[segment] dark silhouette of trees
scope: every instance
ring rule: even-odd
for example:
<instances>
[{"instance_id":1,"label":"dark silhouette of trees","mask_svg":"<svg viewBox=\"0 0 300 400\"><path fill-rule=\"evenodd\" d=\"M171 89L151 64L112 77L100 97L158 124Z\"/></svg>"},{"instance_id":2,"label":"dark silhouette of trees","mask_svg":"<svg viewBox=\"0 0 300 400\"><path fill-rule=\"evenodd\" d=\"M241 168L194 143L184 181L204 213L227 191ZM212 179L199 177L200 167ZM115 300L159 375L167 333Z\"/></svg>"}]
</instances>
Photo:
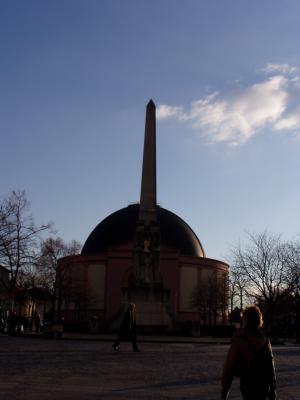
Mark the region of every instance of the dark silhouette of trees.
<instances>
[{"instance_id":1,"label":"dark silhouette of trees","mask_svg":"<svg viewBox=\"0 0 300 400\"><path fill-rule=\"evenodd\" d=\"M295 248L290 244L284 243L279 235L273 235L265 231L263 233L253 234L248 234L248 242L242 247L240 244L232 249L232 256L234 268L231 278L232 284L235 284L234 279L237 278L238 284L243 291L245 296L253 302L260 304L264 310L266 327L270 335L274 332L274 325L276 318L276 313L280 303L281 307L285 303L287 298L296 290L297 277L297 273L299 266L299 260L292 251ZM243 304L240 305L242 309Z\"/></svg>"},{"instance_id":2,"label":"dark silhouette of trees","mask_svg":"<svg viewBox=\"0 0 300 400\"><path fill-rule=\"evenodd\" d=\"M231 312L238 307L241 311L244 307L244 302L247 301L247 296L246 291L247 287L248 279L239 267L239 265L236 265L235 262L237 260L233 260L230 268L229 289L229 311Z\"/></svg>"},{"instance_id":3,"label":"dark silhouette of trees","mask_svg":"<svg viewBox=\"0 0 300 400\"><path fill-rule=\"evenodd\" d=\"M286 275L287 285L289 289L289 293L290 305L294 313L295 327L296 339L299 344L300 342L300 240L292 242L287 242L283 247L283 259L287 270Z\"/></svg>"},{"instance_id":4,"label":"dark silhouette of trees","mask_svg":"<svg viewBox=\"0 0 300 400\"><path fill-rule=\"evenodd\" d=\"M13 302L16 288L23 285L28 281L28 277L32 274L33 270L32 268L36 261L40 241L42 233L50 229L51 223L36 225L30 211L30 204L27 199L24 191L14 191L0 203L0 264L9 270L10 278L8 282L1 282L5 286Z\"/></svg>"},{"instance_id":5,"label":"dark silhouette of trees","mask_svg":"<svg viewBox=\"0 0 300 400\"><path fill-rule=\"evenodd\" d=\"M66 269L57 268L59 259L63 257L79 254L81 249L81 244L74 240L67 244L59 237L53 238L54 237L49 237L41 243L40 254L36 267L36 281L37 285L47 290L51 294L53 301L53 310L56 309L56 314L60 316L61 310L62 302L67 300L69 298L77 298L81 296L79 288L77 284L77 279L71 269L65 268Z\"/></svg>"},{"instance_id":6,"label":"dark silhouette of trees","mask_svg":"<svg viewBox=\"0 0 300 400\"><path fill-rule=\"evenodd\" d=\"M191 296L190 303L191 308L196 309L199 315L199 323L200 327L203 325L215 325L220 323L225 323L227 317L228 303L228 280L226 274L215 272L205 279L200 285L196 286Z\"/></svg>"}]
</instances>

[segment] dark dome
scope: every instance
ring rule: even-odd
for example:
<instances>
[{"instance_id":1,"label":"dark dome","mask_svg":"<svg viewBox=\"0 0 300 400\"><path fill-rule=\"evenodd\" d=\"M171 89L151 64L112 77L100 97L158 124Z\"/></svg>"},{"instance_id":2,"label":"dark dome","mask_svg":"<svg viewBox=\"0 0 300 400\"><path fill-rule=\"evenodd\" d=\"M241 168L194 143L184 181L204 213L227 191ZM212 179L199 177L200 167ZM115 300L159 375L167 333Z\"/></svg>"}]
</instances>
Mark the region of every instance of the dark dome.
<instances>
[{"instance_id":1,"label":"dark dome","mask_svg":"<svg viewBox=\"0 0 300 400\"><path fill-rule=\"evenodd\" d=\"M139 204L134 204L113 213L106 218L100 223L96 227L89 236L84 245L81 254L85 255L108 251L113 246L133 240L138 219L139 209ZM182 254L200 257L205 257L204 250L198 238L191 228L179 217L175 214L161 207L157 206L158 222L160 226L162 244L174 247Z\"/></svg>"}]
</instances>

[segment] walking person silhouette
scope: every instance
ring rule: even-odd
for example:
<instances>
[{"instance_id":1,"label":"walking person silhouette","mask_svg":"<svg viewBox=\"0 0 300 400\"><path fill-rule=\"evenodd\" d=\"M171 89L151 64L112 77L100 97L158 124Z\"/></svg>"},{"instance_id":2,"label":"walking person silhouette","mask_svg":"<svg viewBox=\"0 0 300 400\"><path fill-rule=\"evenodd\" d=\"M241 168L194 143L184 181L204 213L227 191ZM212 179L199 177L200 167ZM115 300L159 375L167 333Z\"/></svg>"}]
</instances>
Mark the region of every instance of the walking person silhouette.
<instances>
[{"instance_id":1,"label":"walking person silhouette","mask_svg":"<svg viewBox=\"0 0 300 400\"><path fill-rule=\"evenodd\" d=\"M140 351L138 347L137 346L136 323L135 312L135 305L134 303L130 303L128 308L125 313L122 319L117 339L113 345L113 349L118 352L120 342L123 341L132 341L133 351L138 352Z\"/></svg>"},{"instance_id":2,"label":"walking person silhouette","mask_svg":"<svg viewBox=\"0 0 300 400\"><path fill-rule=\"evenodd\" d=\"M230 389L234 376L240 377L240 389L244 400L276 400L276 379L272 349L270 342L264 335L262 331L263 321L262 314L258 306L253 305L247 307L242 314L243 326L242 332L236 335L233 339L224 364L222 376L222 386L221 399L224 400L228 399Z\"/></svg>"}]
</instances>

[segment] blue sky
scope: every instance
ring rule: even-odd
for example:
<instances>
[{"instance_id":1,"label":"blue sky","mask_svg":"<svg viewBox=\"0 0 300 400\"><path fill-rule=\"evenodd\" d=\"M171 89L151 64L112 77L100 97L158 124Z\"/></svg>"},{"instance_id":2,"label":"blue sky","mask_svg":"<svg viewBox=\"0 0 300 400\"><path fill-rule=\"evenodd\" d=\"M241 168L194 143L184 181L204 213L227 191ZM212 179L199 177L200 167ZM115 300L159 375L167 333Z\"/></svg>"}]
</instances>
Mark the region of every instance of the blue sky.
<instances>
[{"instance_id":1,"label":"blue sky","mask_svg":"<svg viewBox=\"0 0 300 400\"><path fill-rule=\"evenodd\" d=\"M227 260L229 247L245 237L245 231L258 232L267 229L273 233L281 233L285 239L295 239L300 232L299 216L300 198L299 172L300 168L300 4L298 0L246 1L240 0L216 1L136 0L128 1L72 0L30 1L0 0L0 195L5 196L15 189L25 189L36 223L53 220L58 235L67 241L76 239L83 243L93 228L110 213L139 200L145 111L148 100L152 97L157 106L157 157L158 203L185 219L201 240L208 257Z\"/></svg>"}]
</instances>

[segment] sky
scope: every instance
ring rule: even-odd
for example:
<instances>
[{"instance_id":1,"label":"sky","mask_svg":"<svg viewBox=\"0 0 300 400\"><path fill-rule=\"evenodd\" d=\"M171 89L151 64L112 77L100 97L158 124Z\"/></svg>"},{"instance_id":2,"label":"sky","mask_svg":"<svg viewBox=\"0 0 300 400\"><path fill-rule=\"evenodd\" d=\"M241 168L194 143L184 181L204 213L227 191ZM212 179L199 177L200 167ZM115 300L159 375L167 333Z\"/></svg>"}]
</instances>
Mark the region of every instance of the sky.
<instances>
[{"instance_id":1,"label":"sky","mask_svg":"<svg viewBox=\"0 0 300 400\"><path fill-rule=\"evenodd\" d=\"M0 195L2 200L14 190L25 190L36 224L53 221L57 234L67 242L76 239L83 244L94 227L111 213L139 200L146 105L151 97L157 106L157 195L159 204L183 218L199 237L208 257L229 261L231 247L244 240L246 232L257 233L265 230L289 240L297 238L300 232L299 214L300 200L300 2L296 0L201 0L130 0L0 0Z\"/></svg>"}]
</instances>

